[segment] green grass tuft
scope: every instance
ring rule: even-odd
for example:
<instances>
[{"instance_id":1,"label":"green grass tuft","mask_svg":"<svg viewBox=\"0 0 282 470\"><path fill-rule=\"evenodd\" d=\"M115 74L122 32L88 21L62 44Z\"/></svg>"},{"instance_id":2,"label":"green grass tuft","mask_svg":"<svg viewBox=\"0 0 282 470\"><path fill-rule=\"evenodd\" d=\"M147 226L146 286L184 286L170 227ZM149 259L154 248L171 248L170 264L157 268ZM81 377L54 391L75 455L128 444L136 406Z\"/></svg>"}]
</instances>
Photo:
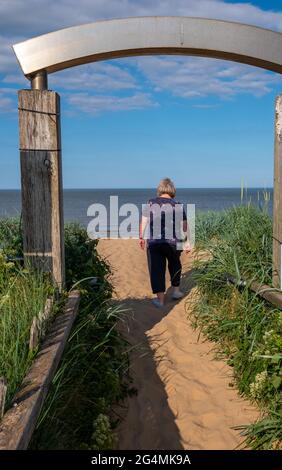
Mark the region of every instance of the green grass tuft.
<instances>
[{"instance_id":1,"label":"green grass tuft","mask_svg":"<svg viewBox=\"0 0 282 470\"><path fill-rule=\"evenodd\" d=\"M282 313L247 288L240 290L226 282L226 272L239 279L256 280L262 283L271 284L272 254L272 222L266 210L261 210L249 204L235 208L216 214L209 213L200 215L196 222L197 253L202 254L195 262L196 274L194 275L200 294L199 302L193 304L192 322L195 327L199 327L204 334L218 345L217 354L226 357L234 372L234 376L240 393L257 403L262 412L262 420L244 429L246 444L255 448L268 449L279 446L281 439L282 417ZM207 256L203 256L203 250Z\"/></svg>"}]
</instances>

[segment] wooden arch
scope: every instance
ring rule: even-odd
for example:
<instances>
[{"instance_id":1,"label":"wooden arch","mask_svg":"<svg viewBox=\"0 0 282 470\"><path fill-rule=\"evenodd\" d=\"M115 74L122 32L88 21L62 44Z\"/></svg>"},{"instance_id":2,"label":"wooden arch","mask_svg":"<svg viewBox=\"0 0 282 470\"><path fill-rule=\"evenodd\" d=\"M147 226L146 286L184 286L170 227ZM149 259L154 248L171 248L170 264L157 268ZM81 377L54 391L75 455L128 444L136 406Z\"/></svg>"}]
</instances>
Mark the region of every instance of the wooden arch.
<instances>
[{"instance_id":1,"label":"wooden arch","mask_svg":"<svg viewBox=\"0 0 282 470\"><path fill-rule=\"evenodd\" d=\"M244 63L282 74L282 33L244 24L218 20L184 17L138 17L103 21L64 29L37 37L12 46L25 76L31 80L32 90L20 90L19 95L21 168L24 240L25 257L35 265L52 272L55 281L61 286L64 282L64 268L61 161L60 112L59 96L54 92L48 91L47 74L78 65L101 60L140 55L167 54L189 55L224 59ZM282 97L278 96L276 104L273 232L273 284L281 290L282 203Z\"/></svg>"}]
</instances>

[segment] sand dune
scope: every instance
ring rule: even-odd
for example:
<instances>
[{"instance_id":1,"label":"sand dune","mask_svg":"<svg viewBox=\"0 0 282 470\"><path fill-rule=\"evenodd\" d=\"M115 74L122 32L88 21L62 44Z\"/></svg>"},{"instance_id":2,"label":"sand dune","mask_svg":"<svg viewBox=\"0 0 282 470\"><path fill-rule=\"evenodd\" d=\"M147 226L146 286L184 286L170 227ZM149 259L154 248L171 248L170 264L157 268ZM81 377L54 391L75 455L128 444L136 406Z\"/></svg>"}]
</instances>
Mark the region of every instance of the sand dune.
<instances>
[{"instance_id":1,"label":"sand dune","mask_svg":"<svg viewBox=\"0 0 282 470\"><path fill-rule=\"evenodd\" d=\"M259 413L246 401L239 397L235 389L230 386L232 382L232 369L223 362L214 360L213 344L204 340L191 328L185 307L195 293L190 277L192 255L182 255L184 272L182 284L187 297L176 303L168 299L165 309L161 311L150 304L151 293L147 271L146 253L139 249L137 240L101 240L98 247L100 254L107 258L113 268L113 281L115 288L115 300L129 309L126 323L121 326L129 341L134 347L131 353L131 372L134 387L138 389L138 394L129 398L123 412L124 418L118 430L119 448L139 450L144 449L162 450L177 449L233 449L241 443L242 437L232 427L253 422Z\"/></svg>"}]
</instances>

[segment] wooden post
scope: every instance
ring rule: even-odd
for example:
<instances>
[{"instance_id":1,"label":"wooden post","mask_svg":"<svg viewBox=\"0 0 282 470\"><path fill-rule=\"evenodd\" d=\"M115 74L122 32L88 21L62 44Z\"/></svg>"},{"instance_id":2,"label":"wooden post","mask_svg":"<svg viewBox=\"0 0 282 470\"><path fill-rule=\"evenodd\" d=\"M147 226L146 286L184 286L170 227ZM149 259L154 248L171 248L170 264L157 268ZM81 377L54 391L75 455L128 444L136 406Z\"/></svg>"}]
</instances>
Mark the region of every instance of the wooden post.
<instances>
[{"instance_id":1,"label":"wooden post","mask_svg":"<svg viewBox=\"0 0 282 470\"><path fill-rule=\"evenodd\" d=\"M62 187L61 148L60 121L60 99L57 93L47 90L19 90L19 119L22 201L23 237L24 254L25 262L38 269L51 272L54 281L60 289L64 284L64 246L63 223Z\"/></svg>"},{"instance_id":2,"label":"wooden post","mask_svg":"<svg viewBox=\"0 0 282 470\"><path fill-rule=\"evenodd\" d=\"M282 290L281 265L282 228L282 95L280 95L276 98L275 117L275 137L274 170L274 181L273 204L273 286L281 290Z\"/></svg>"}]
</instances>

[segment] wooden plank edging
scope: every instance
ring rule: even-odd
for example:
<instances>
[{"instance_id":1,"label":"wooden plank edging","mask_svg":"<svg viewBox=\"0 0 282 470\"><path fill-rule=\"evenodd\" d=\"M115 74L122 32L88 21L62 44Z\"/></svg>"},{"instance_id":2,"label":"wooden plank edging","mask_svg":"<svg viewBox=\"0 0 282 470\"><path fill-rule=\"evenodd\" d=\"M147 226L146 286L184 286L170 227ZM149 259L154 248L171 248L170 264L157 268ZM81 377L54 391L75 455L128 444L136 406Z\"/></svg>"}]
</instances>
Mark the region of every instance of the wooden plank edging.
<instances>
[{"instance_id":1,"label":"wooden plank edging","mask_svg":"<svg viewBox=\"0 0 282 470\"><path fill-rule=\"evenodd\" d=\"M270 286L263 284L262 285L254 281L253 281L250 286L251 290L256 293L274 306L281 310L282 310L282 292Z\"/></svg>"},{"instance_id":2,"label":"wooden plank edging","mask_svg":"<svg viewBox=\"0 0 282 470\"><path fill-rule=\"evenodd\" d=\"M248 287L252 291L274 306L281 310L282 310L282 292L277 289L265 284L260 284L256 281L248 282L244 280L238 281L233 275L227 274L225 279L233 284L237 287Z\"/></svg>"},{"instance_id":3,"label":"wooden plank edging","mask_svg":"<svg viewBox=\"0 0 282 470\"><path fill-rule=\"evenodd\" d=\"M23 381L21 388L14 398L12 406L5 414L0 424L0 450L23 450L27 448L50 385L59 363L74 321L77 315L80 297L79 291L74 291L69 294L67 302L63 312L56 317L47 334L31 367Z\"/></svg>"}]
</instances>

